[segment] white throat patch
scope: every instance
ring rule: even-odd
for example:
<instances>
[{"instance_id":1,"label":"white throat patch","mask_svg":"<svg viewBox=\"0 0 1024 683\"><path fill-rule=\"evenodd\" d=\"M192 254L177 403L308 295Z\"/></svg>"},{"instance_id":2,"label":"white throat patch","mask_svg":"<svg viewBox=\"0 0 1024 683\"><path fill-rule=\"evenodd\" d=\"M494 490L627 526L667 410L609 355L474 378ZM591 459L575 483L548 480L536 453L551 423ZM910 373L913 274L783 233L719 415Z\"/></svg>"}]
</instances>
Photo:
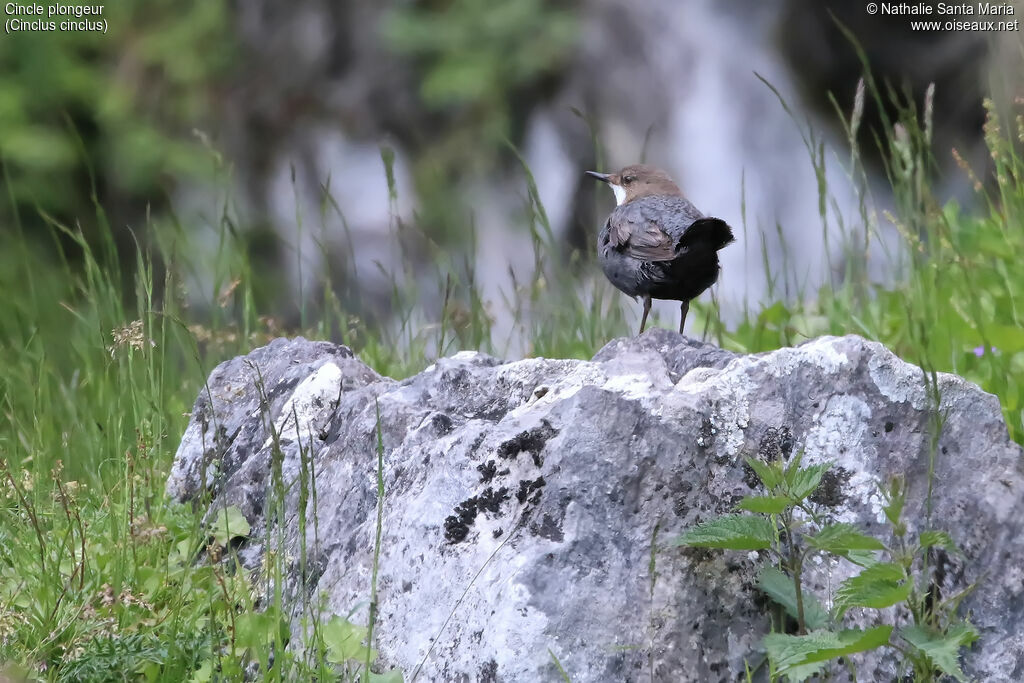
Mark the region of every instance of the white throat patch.
<instances>
[{"instance_id":1,"label":"white throat patch","mask_svg":"<svg viewBox=\"0 0 1024 683\"><path fill-rule=\"evenodd\" d=\"M624 188L619 185L613 184L609 184L612 190L616 199L617 205L622 205L625 200L626 196L626 192Z\"/></svg>"}]
</instances>

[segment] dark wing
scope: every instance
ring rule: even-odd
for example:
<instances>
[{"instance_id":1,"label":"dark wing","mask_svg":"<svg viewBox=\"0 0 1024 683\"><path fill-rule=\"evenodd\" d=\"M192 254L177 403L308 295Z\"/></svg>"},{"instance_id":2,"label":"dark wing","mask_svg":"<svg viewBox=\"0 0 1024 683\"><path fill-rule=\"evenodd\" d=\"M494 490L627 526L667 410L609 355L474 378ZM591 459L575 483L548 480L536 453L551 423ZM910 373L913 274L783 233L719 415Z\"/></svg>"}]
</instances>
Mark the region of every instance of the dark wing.
<instances>
[{"instance_id":1,"label":"dark wing","mask_svg":"<svg viewBox=\"0 0 1024 683\"><path fill-rule=\"evenodd\" d=\"M678 254L674 241L671 236L661 229L657 223L644 217L640 211L630 210L627 205L613 212L608 221L608 234L610 247L632 258L642 261L672 261Z\"/></svg>"},{"instance_id":2,"label":"dark wing","mask_svg":"<svg viewBox=\"0 0 1024 683\"><path fill-rule=\"evenodd\" d=\"M703 216L689 200L679 196L655 196L636 201L637 208L641 216L649 222L654 222L674 240L677 254L697 247L718 251L734 240L731 228L721 219Z\"/></svg>"},{"instance_id":3,"label":"dark wing","mask_svg":"<svg viewBox=\"0 0 1024 683\"><path fill-rule=\"evenodd\" d=\"M704 217L691 202L680 196L651 196L634 201L635 211L647 221L655 223L674 240L676 245L680 245L684 234L688 231L693 224Z\"/></svg>"}]
</instances>

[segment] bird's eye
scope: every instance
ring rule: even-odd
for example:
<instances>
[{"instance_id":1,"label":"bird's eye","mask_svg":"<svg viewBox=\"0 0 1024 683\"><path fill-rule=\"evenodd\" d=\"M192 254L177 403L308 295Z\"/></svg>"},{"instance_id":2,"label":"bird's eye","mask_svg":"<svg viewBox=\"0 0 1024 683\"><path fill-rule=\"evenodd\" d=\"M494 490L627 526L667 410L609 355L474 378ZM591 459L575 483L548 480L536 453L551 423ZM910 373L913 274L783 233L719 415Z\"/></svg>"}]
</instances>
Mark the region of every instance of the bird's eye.
<instances>
[{"instance_id":1,"label":"bird's eye","mask_svg":"<svg viewBox=\"0 0 1024 683\"><path fill-rule=\"evenodd\" d=\"M630 184L635 181L636 181L636 176L632 175L628 175L623 178L623 184Z\"/></svg>"}]
</instances>

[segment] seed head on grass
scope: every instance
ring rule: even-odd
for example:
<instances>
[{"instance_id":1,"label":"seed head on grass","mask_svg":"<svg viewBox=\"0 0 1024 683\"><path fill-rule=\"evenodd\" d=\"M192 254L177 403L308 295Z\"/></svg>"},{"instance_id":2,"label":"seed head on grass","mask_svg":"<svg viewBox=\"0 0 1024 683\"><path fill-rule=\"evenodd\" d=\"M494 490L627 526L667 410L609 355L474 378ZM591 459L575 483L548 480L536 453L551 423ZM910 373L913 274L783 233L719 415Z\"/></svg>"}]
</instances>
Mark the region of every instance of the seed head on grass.
<instances>
[{"instance_id":1,"label":"seed head on grass","mask_svg":"<svg viewBox=\"0 0 1024 683\"><path fill-rule=\"evenodd\" d=\"M241 282L241 278L236 277L230 283L226 284L218 296L218 305L222 308L226 308L231 302L233 293Z\"/></svg>"},{"instance_id":2,"label":"seed head on grass","mask_svg":"<svg viewBox=\"0 0 1024 683\"><path fill-rule=\"evenodd\" d=\"M955 147L951 151L955 162L960 169L964 171L970 181L972 182L975 192L982 192L983 186L980 180L973 171L973 170Z\"/></svg>"},{"instance_id":3,"label":"seed head on grass","mask_svg":"<svg viewBox=\"0 0 1024 683\"><path fill-rule=\"evenodd\" d=\"M125 347L129 347L133 350L141 350L148 346L155 347L157 343L145 336L144 327L142 320L135 320L125 326L115 328L112 332L113 344L107 349L110 354L111 358L115 357L118 350Z\"/></svg>"}]
</instances>

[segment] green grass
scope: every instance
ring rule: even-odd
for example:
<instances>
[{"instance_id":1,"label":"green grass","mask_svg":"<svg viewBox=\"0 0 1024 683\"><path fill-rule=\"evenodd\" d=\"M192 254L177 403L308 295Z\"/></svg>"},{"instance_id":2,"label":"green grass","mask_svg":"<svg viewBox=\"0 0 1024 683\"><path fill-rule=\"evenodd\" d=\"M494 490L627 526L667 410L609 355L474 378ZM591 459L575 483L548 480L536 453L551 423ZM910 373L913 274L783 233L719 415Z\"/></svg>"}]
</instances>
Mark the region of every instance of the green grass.
<instances>
[{"instance_id":1,"label":"green grass","mask_svg":"<svg viewBox=\"0 0 1024 683\"><path fill-rule=\"evenodd\" d=\"M195 560L222 551L209 541L195 512L164 500L163 485L193 401L213 365L279 335L280 324L264 316L254 271L226 209L218 228L222 237L210 290L185 294L191 250L186 231L170 220L152 218L153 244L139 246L132 274L121 272L102 210L80 218L104 238L89 245L78 228L53 223L44 238L22 234L19 224L3 227L11 236L0 254L0 585L0 675L55 680L208 680L215 675L237 680L245 666L258 665L268 679L300 679L335 672L350 679L361 677L369 653L345 648L363 629L310 603L301 607L315 638L307 650L286 653L282 647L293 612L277 595L262 613L252 606L256 581L266 590L284 558L270 556L263 577L250 577L231 564ZM892 255L890 284L874 284L865 277L865 247L885 220L866 209L846 223L870 227L864 240L831 224L828 235L846 234L846 279L796 301L767 301L734 326L725 326L707 301L697 303L691 324L722 346L739 351L767 350L823 334L857 333L884 343L906 359L930 370L958 372L1000 397L1013 439L1024 441L1024 268L1024 164L1010 142L1024 139L1024 122L990 119L986 134L995 169L977 182L977 206L969 210L938 202L931 193L930 112L907 109L901 132L878 138L898 202L891 218L900 232L905 253ZM312 312L297 309L306 337L341 339L381 373L400 378L419 371L437 357L467 347L505 355L509 341L491 336L493 312L503 306L517 322L514 333L532 356L587 358L612 338L632 334L621 308L624 301L580 254L564 254L555 242L529 172L524 168L522 191L539 277L521 278L501 302L482 302L472 266L422 237L436 269L435 284L445 303L433 319L422 312L411 270L393 274L394 321L360 320L342 303L359 297L324 279ZM808 131L808 148L822 176L818 143ZM339 210L325 190L322 217ZM859 114L846 121L855 141ZM823 217L832 196L822 184ZM855 178L864 176L854 153L851 166ZM394 218L395 235L411 229Z\"/></svg>"},{"instance_id":2,"label":"green grass","mask_svg":"<svg viewBox=\"0 0 1024 683\"><path fill-rule=\"evenodd\" d=\"M953 155L975 192L977 208L967 211L951 201L941 206L930 190L935 162L930 152L929 103L921 114L906 106L896 134L879 142L888 161L887 171L894 193L896 209L880 217L862 207L860 222L870 228L862 245L847 240L844 265L851 276L796 303L768 302L757 315L748 316L736 329L723 334L723 346L744 351L762 351L825 334L859 334L885 344L903 358L927 370L958 373L1000 398L1011 437L1024 443L1024 294L1024 271L1018 266L1024 251L1024 165L1014 144L1024 143L1024 119L1019 113L1006 131L989 102L986 140L993 164L991 175L969 169L954 150ZM866 276L866 245L877 238L879 229L898 230L901 252L887 256L883 264L894 280L886 284L871 283ZM822 207L832 200L822 182Z\"/></svg>"}]
</instances>

